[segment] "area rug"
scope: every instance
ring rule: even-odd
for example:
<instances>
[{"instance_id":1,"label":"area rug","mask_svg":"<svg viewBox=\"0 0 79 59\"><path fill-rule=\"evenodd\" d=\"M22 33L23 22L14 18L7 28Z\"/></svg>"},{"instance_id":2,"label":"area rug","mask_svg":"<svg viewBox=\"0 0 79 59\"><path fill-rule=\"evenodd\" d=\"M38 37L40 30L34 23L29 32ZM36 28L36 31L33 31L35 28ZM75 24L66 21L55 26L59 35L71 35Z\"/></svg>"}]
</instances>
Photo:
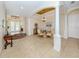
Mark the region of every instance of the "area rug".
<instances>
[{"instance_id":1,"label":"area rug","mask_svg":"<svg viewBox=\"0 0 79 59\"><path fill-rule=\"evenodd\" d=\"M12 36L13 40L18 39L24 38L26 35L25 33L18 33L20 34L15 34Z\"/></svg>"}]
</instances>

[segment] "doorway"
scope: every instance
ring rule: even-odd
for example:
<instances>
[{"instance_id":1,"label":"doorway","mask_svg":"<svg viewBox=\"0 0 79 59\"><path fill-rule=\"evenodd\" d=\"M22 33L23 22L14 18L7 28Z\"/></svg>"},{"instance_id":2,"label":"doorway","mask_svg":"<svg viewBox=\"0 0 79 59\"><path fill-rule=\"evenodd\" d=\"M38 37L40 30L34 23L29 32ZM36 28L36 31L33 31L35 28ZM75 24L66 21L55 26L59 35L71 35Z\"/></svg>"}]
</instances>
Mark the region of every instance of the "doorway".
<instances>
[{"instance_id":1,"label":"doorway","mask_svg":"<svg viewBox=\"0 0 79 59\"><path fill-rule=\"evenodd\" d=\"M68 27L69 37L78 38L79 38L79 9L76 9L74 10L69 13L68 20Z\"/></svg>"}]
</instances>

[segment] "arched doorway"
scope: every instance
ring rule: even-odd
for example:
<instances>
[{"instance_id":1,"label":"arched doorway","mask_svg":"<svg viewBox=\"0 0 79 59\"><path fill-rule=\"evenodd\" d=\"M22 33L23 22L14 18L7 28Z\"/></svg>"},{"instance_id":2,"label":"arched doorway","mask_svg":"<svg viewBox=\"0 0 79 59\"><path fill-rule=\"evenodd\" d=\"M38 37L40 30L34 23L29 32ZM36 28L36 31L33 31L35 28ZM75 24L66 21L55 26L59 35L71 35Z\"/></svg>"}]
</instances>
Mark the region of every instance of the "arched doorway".
<instances>
[{"instance_id":1,"label":"arched doorway","mask_svg":"<svg viewBox=\"0 0 79 59\"><path fill-rule=\"evenodd\" d=\"M74 8L76 9L72 9L68 14L68 37L77 38L79 38L79 8Z\"/></svg>"}]
</instances>

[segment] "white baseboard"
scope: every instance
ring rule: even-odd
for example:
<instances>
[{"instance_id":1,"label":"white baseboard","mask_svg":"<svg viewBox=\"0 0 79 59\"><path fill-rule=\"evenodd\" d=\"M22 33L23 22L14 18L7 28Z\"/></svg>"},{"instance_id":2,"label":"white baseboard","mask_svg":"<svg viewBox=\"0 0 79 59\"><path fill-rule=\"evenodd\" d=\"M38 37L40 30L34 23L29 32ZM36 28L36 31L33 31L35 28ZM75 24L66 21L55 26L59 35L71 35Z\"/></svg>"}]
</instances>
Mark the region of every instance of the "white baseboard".
<instances>
[{"instance_id":1,"label":"white baseboard","mask_svg":"<svg viewBox=\"0 0 79 59\"><path fill-rule=\"evenodd\" d=\"M79 41L79 38L75 37L67 37L70 39L78 39Z\"/></svg>"},{"instance_id":2,"label":"white baseboard","mask_svg":"<svg viewBox=\"0 0 79 59\"><path fill-rule=\"evenodd\" d=\"M69 38L65 35L61 35L61 38L63 39L67 39Z\"/></svg>"}]
</instances>

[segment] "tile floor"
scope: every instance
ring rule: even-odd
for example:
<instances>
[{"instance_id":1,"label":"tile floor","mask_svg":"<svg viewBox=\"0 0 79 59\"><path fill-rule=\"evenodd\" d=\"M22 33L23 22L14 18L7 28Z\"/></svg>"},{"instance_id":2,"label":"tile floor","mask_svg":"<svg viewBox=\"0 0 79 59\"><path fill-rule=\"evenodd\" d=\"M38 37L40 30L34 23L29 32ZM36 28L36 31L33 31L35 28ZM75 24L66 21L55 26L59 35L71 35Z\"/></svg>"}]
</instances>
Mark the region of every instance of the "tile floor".
<instances>
[{"instance_id":1,"label":"tile floor","mask_svg":"<svg viewBox=\"0 0 79 59\"><path fill-rule=\"evenodd\" d=\"M7 46L9 47L5 50L4 48L1 54L0 55L1 58L45 58L60 57L79 57L79 40L77 39L69 39L65 40L67 39L62 39L62 47L60 52L56 52L53 48L53 44L54 46L53 42L53 38L43 38L35 36L26 36L25 38L16 40L13 41L14 45L13 47L12 47Z\"/></svg>"}]
</instances>

